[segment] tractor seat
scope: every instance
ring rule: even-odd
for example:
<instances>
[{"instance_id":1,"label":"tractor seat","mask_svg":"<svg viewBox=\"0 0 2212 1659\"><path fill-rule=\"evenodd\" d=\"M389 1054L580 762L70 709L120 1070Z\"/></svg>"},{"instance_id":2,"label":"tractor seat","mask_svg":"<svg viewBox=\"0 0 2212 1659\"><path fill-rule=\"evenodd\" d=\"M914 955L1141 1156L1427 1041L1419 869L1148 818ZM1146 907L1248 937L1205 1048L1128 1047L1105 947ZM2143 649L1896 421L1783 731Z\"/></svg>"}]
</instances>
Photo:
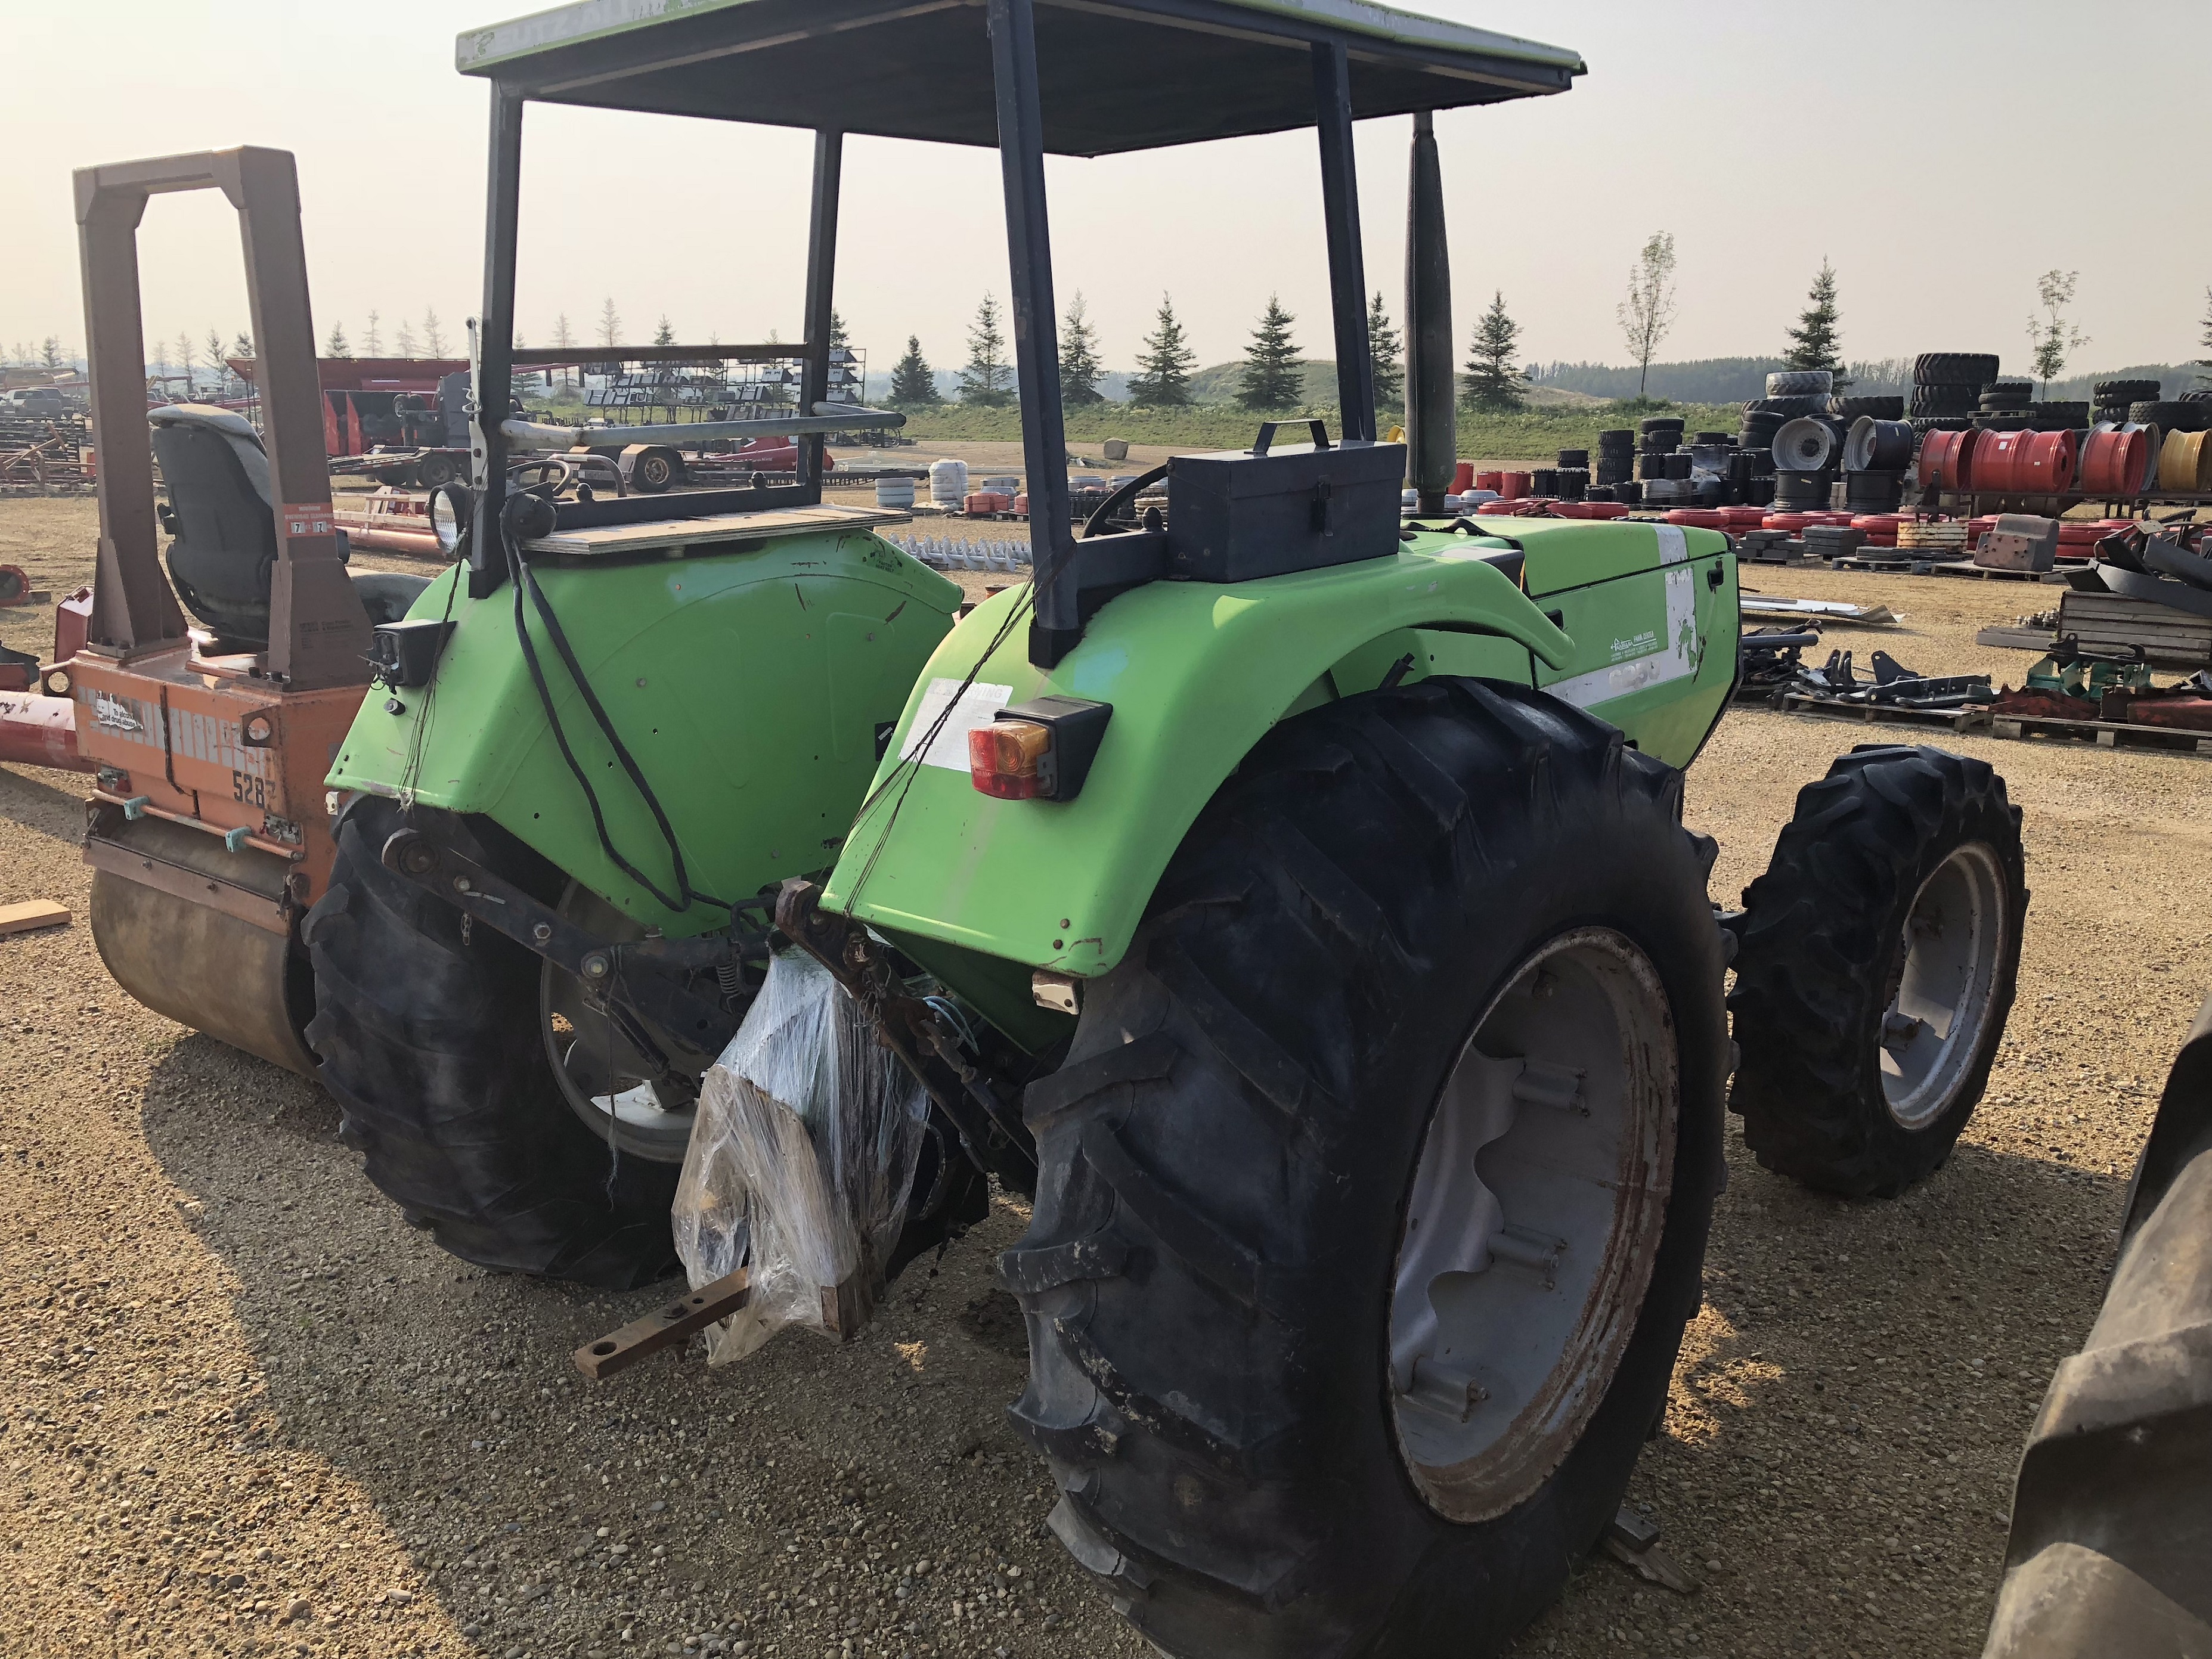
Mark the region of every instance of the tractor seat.
<instances>
[{"instance_id":1,"label":"tractor seat","mask_svg":"<svg viewBox=\"0 0 2212 1659\"><path fill-rule=\"evenodd\" d=\"M149 411L153 447L170 498L161 520L173 538L167 551L168 569L179 600L228 649L259 651L267 648L273 565L277 553L273 486L267 456L250 422L234 412L210 405L179 403ZM372 614L389 611L395 594L366 590L378 583L357 574L354 580ZM339 534L341 562L349 560L349 543Z\"/></svg>"}]
</instances>

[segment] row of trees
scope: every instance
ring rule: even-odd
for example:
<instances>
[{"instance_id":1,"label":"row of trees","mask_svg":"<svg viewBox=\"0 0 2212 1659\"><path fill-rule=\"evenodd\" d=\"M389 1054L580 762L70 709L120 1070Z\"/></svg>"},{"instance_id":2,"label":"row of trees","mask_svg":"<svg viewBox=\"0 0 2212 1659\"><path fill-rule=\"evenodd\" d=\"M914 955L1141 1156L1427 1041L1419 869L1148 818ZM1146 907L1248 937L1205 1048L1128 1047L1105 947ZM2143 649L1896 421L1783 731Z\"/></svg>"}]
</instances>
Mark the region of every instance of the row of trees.
<instances>
[{"instance_id":1,"label":"row of trees","mask_svg":"<svg viewBox=\"0 0 2212 1659\"><path fill-rule=\"evenodd\" d=\"M50 335L35 346L19 339L9 350L5 361L11 365L33 366L58 372L69 367L70 359L59 337Z\"/></svg>"},{"instance_id":2,"label":"row of trees","mask_svg":"<svg viewBox=\"0 0 2212 1659\"><path fill-rule=\"evenodd\" d=\"M1650 366L1675 319L1675 248L1671 233L1662 231L1648 239L1630 273L1626 293L1617 310L1618 321L1639 375L1638 402L1644 401ZM1838 392L1852 385L1842 355L1838 276L1831 261L1825 258L1811 283L1805 308L1784 332L1789 343L1784 358L1792 370L1829 370ZM2053 269L2037 278L2038 309L2028 315L2027 326L2033 376L2045 386L2059 378L2070 358L2089 340L2066 314L2075 298L2080 273ZM2205 343L2212 346L2212 309L2205 320Z\"/></svg>"},{"instance_id":3,"label":"row of trees","mask_svg":"<svg viewBox=\"0 0 2212 1659\"><path fill-rule=\"evenodd\" d=\"M1296 319L1272 294L1246 346L1236 396L1238 405L1255 411L1279 412L1297 408L1304 400L1303 362L1293 338ZM1137 407L1176 408L1193 404L1198 360L1169 295L1164 294L1152 331L1146 336L1127 386L1129 403ZM1018 399L1001 309L994 296L985 295L969 327L966 364L958 371L958 401L965 406L1008 408ZM1519 330L1505 312L1501 293L1482 320L1463 384L1463 400L1473 409L1518 408L1526 386L1512 366ZM1060 336L1060 376L1063 405L1079 409L1107 401L1099 384L1106 377L1095 328L1080 291L1068 307ZM1382 407L1399 407L1404 396L1403 349L1379 291L1372 298L1368 320L1376 399ZM945 401L918 337L910 335L904 353L894 366L886 401L896 408L937 407Z\"/></svg>"}]
</instances>

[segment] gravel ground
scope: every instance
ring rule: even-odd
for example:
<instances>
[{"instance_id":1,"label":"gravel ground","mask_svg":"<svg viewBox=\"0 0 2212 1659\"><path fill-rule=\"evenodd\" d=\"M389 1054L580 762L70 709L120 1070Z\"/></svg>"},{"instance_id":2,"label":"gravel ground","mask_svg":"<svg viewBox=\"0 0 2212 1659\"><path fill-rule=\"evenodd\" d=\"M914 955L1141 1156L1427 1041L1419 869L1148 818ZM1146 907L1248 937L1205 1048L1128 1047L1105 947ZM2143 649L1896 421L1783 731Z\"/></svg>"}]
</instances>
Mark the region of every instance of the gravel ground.
<instances>
[{"instance_id":1,"label":"gravel ground","mask_svg":"<svg viewBox=\"0 0 2212 1659\"><path fill-rule=\"evenodd\" d=\"M11 1655L626 1656L698 1649L787 1659L938 1654L1079 1658L1142 1651L1042 1534L1047 1483L1000 1415L1023 1377L1021 1329L988 1267L1023 1224L1015 1205L896 1285L878 1324L845 1349L795 1333L728 1370L663 1356L604 1386L581 1381L568 1351L653 1304L476 1271L439 1253L364 1183L318 1090L137 1008L105 976L88 935L74 778L0 769L0 900L46 896L70 904L76 926L0 941L0 1646ZM2197 759L1972 738L2025 805L2033 903L2019 1005L1986 1102L1947 1169L1899 1202L1844 1206L1768 1176L1735 1143L1708 1264L1709 1300L1689 1334L1663 1434L1650 1446L1632 1489L1705 1588L1680 1597L1595 1561L1519 1644L1524 1655L1960 1656L1978 1653L1999 1567L2013 1462L2054 1361L2079 1344L2100 1297L2125 1183L2170 1056L2205 988L2212 897L2172 872L2205 867L2207 767ZM1760 868L1796 788L1849 745L1889 732L1747 711L1732 714L1691 776L1691 818L1723 844L1715 894L1730 896ZM1974 648L1972 629L2040 605L2049 591L2009 585L1759 572L1768 592L1882 599L1907 616L1903 629L1831 636L1930 668L2023 668L2027 657ZM90 502L0 501L0 556L58 592L89 571ZM0 612L0 639L36 642L48 619Z\"/></svg>"}]
</instances>

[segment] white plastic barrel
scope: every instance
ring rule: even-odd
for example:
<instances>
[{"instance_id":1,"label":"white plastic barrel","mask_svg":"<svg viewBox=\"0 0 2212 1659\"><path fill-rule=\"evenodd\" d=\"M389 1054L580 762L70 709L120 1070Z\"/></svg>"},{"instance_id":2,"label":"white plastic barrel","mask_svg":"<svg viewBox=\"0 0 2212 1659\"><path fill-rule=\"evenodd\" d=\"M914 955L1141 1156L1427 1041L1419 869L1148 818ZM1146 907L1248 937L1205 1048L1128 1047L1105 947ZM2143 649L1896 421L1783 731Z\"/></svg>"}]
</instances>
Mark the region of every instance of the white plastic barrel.
<instances>
[{"instance_id":1,"label":"white plastic barrel","mask_svg":"<svg viewBox=\"0 0 2212 1659\"><path fill-rule=\"evenodd\" d=\"M915 505L916 497L916 481L910 477L884 477L878 480L875 488L876 504L878 507L891 510L908 510Z\"/></svg>"}]
</instances>

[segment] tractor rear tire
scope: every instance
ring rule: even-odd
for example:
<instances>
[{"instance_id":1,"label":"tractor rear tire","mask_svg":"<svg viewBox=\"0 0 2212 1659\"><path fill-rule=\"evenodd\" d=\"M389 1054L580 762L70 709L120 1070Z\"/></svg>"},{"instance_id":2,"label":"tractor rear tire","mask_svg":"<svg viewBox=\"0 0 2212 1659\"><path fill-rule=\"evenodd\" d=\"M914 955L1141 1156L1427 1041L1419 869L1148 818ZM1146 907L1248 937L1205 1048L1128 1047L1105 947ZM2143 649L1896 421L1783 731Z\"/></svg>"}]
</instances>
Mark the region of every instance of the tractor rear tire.
<instances>
[{"instance_id":1,"label":"tractor rear tire","mask_svg":"<svg viewBox=\"0 0 2212 1659\"><path fill-rule=\"evenodd\" d=\"M314 967L318 1011L306 1034L320 1062L319 1079L343 1108L342 1134L364 1153L368 1178L451 1254L477 1264L618 1291L645 1285L677 1270L670 1214L680 1166L615 1154L564 1100L540 1031L541 960L488 927L462 939L460 913L381 866L380 849L404 820L396 802L363 796L341 818L331 884L302 928ZM560 874L488 822L440 815L470 854L550 903L560 896Z\"/></svg>"},{"instance_id":2,"label":"tractor rear tire","mask_svg":"<svg viewBox=\"0 0 2212 1659\"><path fill-rule=\"evenodd\" d=\"M1030 1387L1011 1410L1063 1494L1048 1524L1144 1637L1170 1655L1319 1659L1495 1652L1559 1595L1577 1563L1598 1543L1659 1416L1685 1323L1698 1308L1711 1211L1720 1181L1725 1050L1721 941L1705 892L1711 846L1680 826L1681 775L1625 745L1618 730L1528 689L1456 678L1351 698L1278 726L1189 830L1124 961L1089 986L1069 1061L1028 1087L1042 1165L1031 1225L1000 1267L1028 1322ZM1401 1254L1420 1237L1487 1239L1496 1250L1467 1276L1566 1325L1558 1345L1518 1342L1535 1357L1441 1463L1419 1449L1437 1385L1416 1358L1397 1386ZM1499 1158L1573 1144L1595 1105L1601 1121L1635 1122L1590 1164L1597 1219L1571 1239L1556 1241L1560 1277L1594 1274L1588 1298L1496 1263L1519 1230L1491 1231L1498 1212L1428 1207L1408 1218L1432 1164L1473 1178L1478 1144L1513 1220L1576 1230L1531 1199L1516 1206ZM1548 1105L1506 1106L1510 1127L1459 1141L1444 1131L1464 1067L1497 1067L1498 1044L1475 1048L1501 1007L1534 1022L1566 1012L1594 1079L1508 1041L1503 1063L1565 1079ZM1640 964L1632 998L1648 1017L1582 1023L1607 951Z\"/></svg>"},{"instance_id":3,"label":"tractor rear tire","mask_svg":"<svg viewBox=\"0 0 2212 1659\"><path fill-rule=\"evenodd\" d=\"M1852 1198L1893 1198L1942 1166L1983 1095L2014 994L2027 898L2018 809L2009 805L2003 779L1985 763L1928 747L1863 745L1835 761L1826 778L1804 787L1765 873L1747 890L1730 1006L1740 1055L1729 1107L1743 1118L1746 1141L1763 1165L1809 1186Z\"/></svg>"}]
</instances>

